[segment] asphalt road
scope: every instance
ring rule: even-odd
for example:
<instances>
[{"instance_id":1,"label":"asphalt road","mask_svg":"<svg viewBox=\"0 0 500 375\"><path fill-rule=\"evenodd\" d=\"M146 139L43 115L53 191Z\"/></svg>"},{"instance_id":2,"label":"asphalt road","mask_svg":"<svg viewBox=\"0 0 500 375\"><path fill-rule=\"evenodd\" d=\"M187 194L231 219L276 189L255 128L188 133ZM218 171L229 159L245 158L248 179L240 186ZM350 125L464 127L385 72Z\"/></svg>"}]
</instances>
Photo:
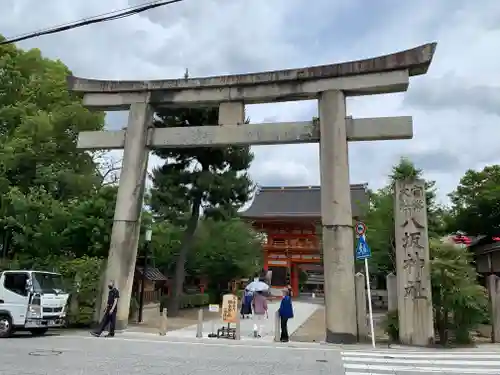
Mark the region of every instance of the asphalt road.
<instances>
[{"instance_id":1,"label":"asphalt road","mask_svg":"<svg viewBox=\"0 0 500 375\"><path fill-rule=\"evenodd\" d=\"M489 351L480 349L460 350L443 350L400 348L371 350L367 344L345 347L298 343L279 344L255 340L230 341L210 339L184 341L164 338L155 335L126 333L113 338L93 338L85 332L76 332L59 335L34 338L29 335L0 340L0 375L98 375L102 374L181 375L190 374L209 375L213 374L289 375L297 374L306 375L427 375L441 373L450 375L481 374L500 375L500 346L488 347Z\"/></svg>"},{"instance_id":2,"label":"asphalt road","mask_svg":"<svg viewBox=\"0 0 500 375\"><path fill-rule=\"evenodd\" d=\"M169 342L155 338L120 336L113 338L94 338L84 334L79 335L49 336L38 338L27 336L0 340L0 374L5 375L64 375L134 374L149 375L157 374L168 375L172 374L179 375L190 374L209 375L213 374L284 375L300 374L304 375L337 374L344 374L340 352L331 348L309 347L300 348L287 346L243 344L239 345L228 344L219 340L215 343L195 343Z\"/></svg>"},{"instance_id":3,"label":"asphalt road","mask_svg":"<svg viewBox=\"0 0 500 375\"><path fill-rule=\"evenodd\" d=\"M452 375L481 374L496 375L500 375L500 353L498 350L490 352L478 350L439 350L411 351L403 349L404 350L382 351L347 351L341 352L345 370L345 375L391 375L398 374L410 375L417 374L421 375L438 373Z\"/></svg>"}]
</instances>

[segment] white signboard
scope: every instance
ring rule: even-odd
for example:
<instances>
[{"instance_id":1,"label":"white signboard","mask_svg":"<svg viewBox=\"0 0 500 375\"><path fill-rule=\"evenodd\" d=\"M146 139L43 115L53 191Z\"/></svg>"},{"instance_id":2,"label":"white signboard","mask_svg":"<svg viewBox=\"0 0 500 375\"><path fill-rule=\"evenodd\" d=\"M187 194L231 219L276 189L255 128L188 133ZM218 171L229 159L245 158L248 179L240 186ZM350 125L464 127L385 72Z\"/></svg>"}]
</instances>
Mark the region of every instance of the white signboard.
<instances>
[{"instance_id":1,"label":"white signboard","mask_svg":"<svg viewBox=\"0 0 500 375\"><path fill-rule=\"evenodd\" d=\"M218 313L219 311L219 305L217 304L210 304L209 307L209 312Z\"/></svg>"}]
</instances>

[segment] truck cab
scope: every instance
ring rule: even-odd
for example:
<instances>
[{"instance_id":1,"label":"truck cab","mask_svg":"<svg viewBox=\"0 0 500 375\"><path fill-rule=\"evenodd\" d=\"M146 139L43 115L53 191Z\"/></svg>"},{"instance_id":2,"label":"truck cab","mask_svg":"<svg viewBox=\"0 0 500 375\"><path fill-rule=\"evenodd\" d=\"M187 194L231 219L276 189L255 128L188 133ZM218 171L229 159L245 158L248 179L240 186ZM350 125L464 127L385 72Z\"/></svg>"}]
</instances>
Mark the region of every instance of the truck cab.
<instances>
[{"instance_id":1,"label":"truck cab","mask_svg":"<svg viewBox=\"0 0 500 375\"><path fill-rule=\"evenodd\" d=\"M50 327L63 327L66 315L66 307L69 295L64 289L62 276L56 273L30 270L9 270L0 272L0 338L10 337L16 331L29 331L34 335L44 335Z\"/></svg>"}]
</instances>

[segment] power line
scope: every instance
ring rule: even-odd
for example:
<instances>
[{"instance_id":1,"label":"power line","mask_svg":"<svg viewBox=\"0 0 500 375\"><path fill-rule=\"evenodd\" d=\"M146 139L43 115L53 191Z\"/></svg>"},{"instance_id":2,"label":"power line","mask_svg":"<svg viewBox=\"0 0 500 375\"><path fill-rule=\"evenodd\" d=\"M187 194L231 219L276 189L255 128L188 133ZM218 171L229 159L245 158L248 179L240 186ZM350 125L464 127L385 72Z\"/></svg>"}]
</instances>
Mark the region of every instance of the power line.
<instances>
[{"instance_id":1,"label":"power line","mask_svg":"<svg viewBox=\"0 0 500 375\"><path fill-rule=\"evenodd\" d=\"M126 8L101 14L91 17L82 19L65 24L54 26L50 28L43 29L14 37L4 41L0 41L0 45L9 44L45 35L53 34L85 26L92 24L105 22L119 19L127 17L152 9L181 2L185 0L171 0L167 1L163 0L156 0L140 5Z\"/></svg>"}]
</instances>

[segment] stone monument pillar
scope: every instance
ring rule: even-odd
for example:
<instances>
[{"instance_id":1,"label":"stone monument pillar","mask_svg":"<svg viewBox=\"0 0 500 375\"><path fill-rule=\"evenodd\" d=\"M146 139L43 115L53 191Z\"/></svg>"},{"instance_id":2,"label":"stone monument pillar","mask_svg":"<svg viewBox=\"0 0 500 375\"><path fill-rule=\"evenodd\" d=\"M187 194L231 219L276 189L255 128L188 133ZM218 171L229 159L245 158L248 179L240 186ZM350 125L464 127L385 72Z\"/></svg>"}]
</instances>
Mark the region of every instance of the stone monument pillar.
<instances>
[{"instance_id":1,"label":"stone monument pillar","mask_svg":"<svg viewBox=\"0 0 500 375\"><path fill-rule=\"evenodd\" d=\"M400 340L402 344L424 346L432 344L434 340L433 318L430 271L429 248L427 221L427 213L425 193L425 184L423 180L406 180L395 182L395 210L396 268Z\"/></svg>"},{"instance_id":2,"label":"stone monument pillar","mask_svg":"<svg viewBox=\"0 0 500 375\"><path fill-rule=\"evenodd\" d=\"M325 298L326 331L326 341L332 343L355 343L357 339L357 322L355 293L354 250L352 213L349 178L347 135L345 97L343 91L331 91L321 92L319 99L320 135L321 207Z\"/></svg>"},{"instance_id":3,"label":"stone monument pillar","mask_svg":"<svg viewBox=\"0 0 500 375\"><path fill-rule=\"evenodd\" d=\"M137 103L130 106L128 121L126 130L124 152L116 205L106 272L106 284L113 279L120 293L117 314L117 329L125 329L128 323L129 310L136 260L140 229L140 221L147 169L149 151L147 144L149 127L153 126L153 111L147 103ZM107 293L103 293L103 299L106 298Z\"/></svg>"}]
</instances>

